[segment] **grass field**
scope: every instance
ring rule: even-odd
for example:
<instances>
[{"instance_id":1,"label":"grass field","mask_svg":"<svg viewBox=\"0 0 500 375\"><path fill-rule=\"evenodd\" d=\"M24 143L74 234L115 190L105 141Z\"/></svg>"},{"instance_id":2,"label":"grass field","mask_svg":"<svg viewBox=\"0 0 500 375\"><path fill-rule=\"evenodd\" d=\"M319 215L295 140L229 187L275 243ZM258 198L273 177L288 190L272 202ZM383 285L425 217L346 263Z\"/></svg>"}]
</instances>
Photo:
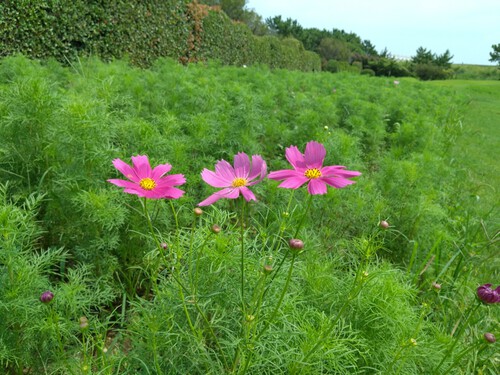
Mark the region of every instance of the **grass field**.
<instances>
[{"instance_id":1,"label":"grass field","mask_svg":"<svg viewBox=\"0 0 500 375\"><path fill-rule=\"evenodd\" d=\"M498 156L500 148L500 81L476 80L451 80L428 83L432 85L448 88L467 99L467 104L464 109L463 123L464 127L462 136L458 138L453 151L457 158L462 160L462 165L458 168L463 168L467 176L466 180L473 185L471 191L476 197L478 205L484 213L492 210L492 219L490 230L498 230L500 223L500 214L499 210L500 202L500 164Z\"/></svg>"}]
</instances>

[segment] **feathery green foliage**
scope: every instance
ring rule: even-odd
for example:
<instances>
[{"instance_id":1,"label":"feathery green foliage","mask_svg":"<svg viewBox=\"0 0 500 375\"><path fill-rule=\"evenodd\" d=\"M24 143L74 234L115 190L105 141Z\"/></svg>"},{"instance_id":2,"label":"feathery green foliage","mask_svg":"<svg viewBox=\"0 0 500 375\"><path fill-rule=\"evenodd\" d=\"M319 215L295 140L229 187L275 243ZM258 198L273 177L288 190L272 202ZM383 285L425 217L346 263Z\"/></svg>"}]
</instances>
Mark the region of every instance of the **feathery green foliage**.
<instances>
[{"instance_id":1,"label":"feathery green foliage","mask_svg":"<svg viewBox=\"0 0 500 375\"><path fill-rule=\"evenodd\" d=\"M457 344L453 340L475 302L474 291L479 284L496 282L494 218L471 202L470 195L481 181L471 181L458 165L464 156L453 150L463 133L462 111L467 99L448 90L405 78L398 85L386 79L352 74L302 73L258 66L241 68L212 63L183 66L169 59L157 61L150 70L139 70L122 61L104 63L96 59L82 59L67 68L53 62L39 63L17 55L0 61L0 333L0 365L6 372L57 373L222 373L226 372L269 373L359 373L430 374L437 368L461 375L481 368L487 375L497 372L493 346L482 345L485 330L498 334L497 305L480 307L472 313ZM199 173L221 159L230 160L238 151L262 155L271 171L288 167L283 150L293 144L302 149L310 139L323 143L328 151L325 163L343 165L362 172L355 185L316 196L303 217L308 198L302 189L291 195L269 179L252 188L259 200L249 205L243 222L233 201L221 201L196 218L191 210L214 190L202 183ZM186 175L185 196L173 203L162 200L147 202L156 237L151 236L140 202L105 181L117 175L110 162L116 158L126 160L137 154L148 155L153 164L172 163L172 172ZM300 226L305 249L293 258L284 245ZM38 299L45 290L52 290L55 299L45 305ZM248 300L242 306L257 307L242 319L241 289ZM241 242L244 241L244 288L240 281ZM161 254L154 239L167 243L171 252ZM283 271L264 276L264 264ZM389 229L378 228L379 220L388 220ZM210 230L213 223L223 228L218 235ZM433 281L443 284L439 293L432 286ZM88 318L88 327L81 324L80 317ZM487 280L481 271L488 268Z\"/></svg>"}]
</instances>

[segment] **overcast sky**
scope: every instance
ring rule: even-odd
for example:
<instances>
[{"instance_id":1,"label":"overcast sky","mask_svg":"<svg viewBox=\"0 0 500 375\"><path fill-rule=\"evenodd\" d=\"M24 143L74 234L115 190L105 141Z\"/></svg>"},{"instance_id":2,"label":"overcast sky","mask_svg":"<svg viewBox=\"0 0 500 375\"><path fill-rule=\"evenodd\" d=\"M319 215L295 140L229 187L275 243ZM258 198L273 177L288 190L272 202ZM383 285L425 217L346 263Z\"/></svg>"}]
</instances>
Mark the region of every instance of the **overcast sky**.
<instances>
[{"instance_id":1,"label":"overcast sky","mask_svg":"<svg viewBox=\"0 0 500 375\"><path fill-rule=\"evenodd\" d=\"M252 9L264 19L280 15L285 19L290 18L297 21L302 27L332 30L333 28L353 32L362 38L370 40L379 52L386 48L393 55L407 57L414 56L417 48L421 46L441 55L448 48L453 56L452 62L458 64L462 63L471 64L493 65L489 60L492 45L500 43L500 0L322 0L247 0L246 7Z\"/></svg>"}]
</instances>

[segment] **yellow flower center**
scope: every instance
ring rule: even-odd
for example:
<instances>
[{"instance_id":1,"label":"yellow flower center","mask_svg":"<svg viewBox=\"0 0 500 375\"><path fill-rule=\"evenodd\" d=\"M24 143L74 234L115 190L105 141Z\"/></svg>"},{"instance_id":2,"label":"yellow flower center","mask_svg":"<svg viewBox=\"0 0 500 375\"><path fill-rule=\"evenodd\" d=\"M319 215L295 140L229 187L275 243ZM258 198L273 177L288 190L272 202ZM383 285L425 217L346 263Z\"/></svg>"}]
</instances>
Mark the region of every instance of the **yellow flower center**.
<instances>
[{"instance_id":1,"label":"yellow flower center","mask_svg":"<svg viewBox=\"0 0 500 375\"><path fill-rule=\"evenodd\" d=\"M235 178L232 183L233 188L234 187L238 187L245 186L247 184L247 180L244 178Z\"/></svg>"},{"instance_id":2,"label":"yellow flower center","mask_svg":"<svg viewBox=\"0 0 500 375\"><path fill-rule=\"evenodd\" d=\"M156 184L156 183L153 179L149 178L144 178L140 180L139 185L145 190L152 190L155 188Z\"/></svg>"},{"instance_id":3,"label":"yellow flower center","mask_svg":"<svg viewBox=\"0 0 500 375\"><path fill-rule=\"evenodd\" d=\"M305 177L309 178L310 179L315 179L321 177L322 175L321 171L316 168L311 168L313 169L307 169L304 173Z\"/></svg>"}]
</instances>

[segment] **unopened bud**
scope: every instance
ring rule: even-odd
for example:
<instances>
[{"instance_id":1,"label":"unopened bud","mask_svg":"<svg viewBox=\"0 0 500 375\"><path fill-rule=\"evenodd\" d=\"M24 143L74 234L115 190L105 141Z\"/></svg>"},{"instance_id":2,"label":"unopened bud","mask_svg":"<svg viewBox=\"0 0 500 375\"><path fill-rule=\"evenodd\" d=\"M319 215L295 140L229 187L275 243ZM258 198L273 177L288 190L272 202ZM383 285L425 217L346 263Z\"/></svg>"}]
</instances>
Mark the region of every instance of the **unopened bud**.
<instances>
[{"instance_id":1,"label":"unopened bud","mask_svg":"<svg viewBox=\"0 0 500 375\"><path fill-rule=\"evenodd\" d=\"M201 208L197 207L195 209L194 207L194 211L193 209L195 215L197 216L201 216L203 214L203 210Z\"/></svg>"},{"instance_id":2,"label":"unopened bud","mask_svg":"<svg viewBox=\"0 0 500 375\"><path fill-rule=\"evenodd\" d=\"M161 243L161 248L165 250L168 249L168 244L164 242Z\"/></svg>"},{"instance_id":3,"label":"unopened bud","mask_svg":"<svg viewBox=\"0 0 500 375\"><path fill-rule=\"evenodd\" d=\"M47 290L48 291L43 292L40 297L40 301L43 303L47 303L51 302L54 297L54 295L51 291Z\"/></svg>"},{"instance_id":4,"label":"unopened bud","mask_svg":"<svg viewBox=\"0 0 500 375\"><path fill-rule=\"evenodd\" d=\"M273 271L273 267L270 265L264 265L263 270L263 271L265 274L269 274Z\"/></svg>"},{"instance_id":5,"label":"unopened bud","mask_svg":"<svg viewBox=\"0 0 500 375\"><path fill-rule=\"evenodd\" d=\"M304 248L304 244L302 240L298 239L290 239L289 241L289 245L291 249L296 250L298 251L303 249Z\"/></svg>"},{"instance_id":6,"label":"unopened bud","mask_svg":"<svg viewBox=\"0 0 500 375\"><path fill-rule=\"evenodd\" d=\"M386 229L390 227L388 226L390 226L388 222L384 220L383 220L379 222L379 227L383 229Z\"/></svg>"},{"instance_id":7,"label":"unopened bud","mask_svg":"<svg viewBox=\"0 0 500 375\"><path fill-rule=\"evenodd\" d=\"M216 224L214 224L211 229L213 233L217 234L220 233L221 229L220 226L219 226Z\"/></svg>"},{"instance_id":8,"label":"unopened bud","mask_svg":"<svg viewBox=\"0 0 500 375\"><path fill-rule=\"evenodd\" d=\"M489 343L495 343L496 341L496 340L495 336L491 333L486 333L485 332L484 337Z\"/></svg>"},{"instance_id":9,"label":"unopened bud","mask_svg":"<svg viewBox=\"0 0 500 375\"><path fill-rule=\"evenodd\" d=\"M415 346L417 346L417 342L416 339L412 338L409 340L410 344L410 345Z\"/></svg>"},{"instance_id":10,"label":"unopened bud","mask_svg":"<svg viewBox=\"0 0 500 375\"><path fill-rule=\"evenodd\" d=\"M250 315L250 314L246 316L246 321L248 322L252 322L255 318L255 316L254 315Z\"/></svg>"},{"instance_id":11,"label":"unopened bud","mask_svg":"<svg viewBox=\"0 0 500 375\"><path fill-rule=\"evenodd\" d=\"M89 322L88 324L88 319L84 316L83 316L79 318L79 323L80 329L84 330L88 328Z\"/></svg>"},{"instance_id":12,"label":"unopened bud","mask_svg":"<svg viewBox=\"0 0 500 375\"><path fill-rule=\"evenodd\" d=\"M441 288L441 284L434 282L433 281L432 286L436 291L439 291Z\"/></svg>"}]
</instances>

